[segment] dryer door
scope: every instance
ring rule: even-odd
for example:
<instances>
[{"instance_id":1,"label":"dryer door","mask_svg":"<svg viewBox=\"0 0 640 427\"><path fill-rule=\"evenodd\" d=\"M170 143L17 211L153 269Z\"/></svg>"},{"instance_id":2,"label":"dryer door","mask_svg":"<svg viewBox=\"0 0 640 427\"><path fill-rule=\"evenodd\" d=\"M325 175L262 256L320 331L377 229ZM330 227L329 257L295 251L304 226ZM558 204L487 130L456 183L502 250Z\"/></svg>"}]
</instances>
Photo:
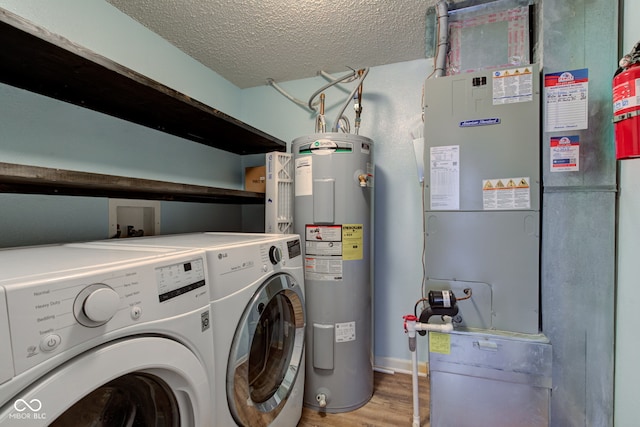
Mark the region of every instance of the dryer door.
<instances>
[{"instance_id":1,"label":"dryer door","mask_svg":"<svg viewBox=\"0 0 640 427\"><path fill-rule=\"evenodd\" d=\"M0 425L51 426L89 426L104 427L127 426L154 426L165 427L214 425L211 409L211 396L206 369L188 348L172 340L158 337L140 337L117 341L89 351L46 374L25 391L19 394L0 410Z\"/></svg>"},{"instance_id":2,"label":"dryer door","mask_svg":"<svg viewBox=\"0 0 640 427\"><path fill-rule=\"evenodd\" d=\"M255 427L269 425L284 407L299 373L303 355L305 318L303 292L300 286L290 274L277 274L268 279L259 289L244 311L233 339L229 359L227 374L227 399L234 419L240 425Z\"/></svg>"}]
</instances>

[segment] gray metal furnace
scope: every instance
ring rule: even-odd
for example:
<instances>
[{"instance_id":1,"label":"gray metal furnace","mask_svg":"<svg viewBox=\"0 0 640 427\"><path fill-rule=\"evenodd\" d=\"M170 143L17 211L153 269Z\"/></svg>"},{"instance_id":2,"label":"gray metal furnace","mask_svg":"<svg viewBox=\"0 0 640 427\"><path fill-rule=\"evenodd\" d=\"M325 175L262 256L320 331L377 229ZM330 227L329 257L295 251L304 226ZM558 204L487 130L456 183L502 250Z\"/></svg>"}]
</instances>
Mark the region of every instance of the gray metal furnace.
<instances>
[{"instance_id":1,"label":"gray metal furnace","mask_svg":"<svg viewBox=\"0 0 640 427\"><path fill-rule=\"evenodd\" d=\"M295 166L295 200L294 231L302 237L305 265L305 296L307 312L305 406L329 412L343 412L353 410L367 403L373 394L372 301L372 275L371 270L372 242L373 166L372 158L373 142L369 139L358 135L335 133L319 133L295 139L292 144Z\"/></svg>"},{"instance_id":2,"label":"gray metal furnace","mask_svg":"<svg viewBox=\"0 0 640 427\"><path fill-rule=\"evenodd\" d=\"M431 423L433 427L456 426L548 426L551 383L551 345L540 332L540 298L539 277L541 185L540 180L540 77L536 64L429 79L425 83L425 168L426 232L425 241L426 289L448 289L461 296L463 289L471 289L473 297L458 303L460 317L452 334L430 334L429 363L431 390Z\"/></svg>"}]
</instances>

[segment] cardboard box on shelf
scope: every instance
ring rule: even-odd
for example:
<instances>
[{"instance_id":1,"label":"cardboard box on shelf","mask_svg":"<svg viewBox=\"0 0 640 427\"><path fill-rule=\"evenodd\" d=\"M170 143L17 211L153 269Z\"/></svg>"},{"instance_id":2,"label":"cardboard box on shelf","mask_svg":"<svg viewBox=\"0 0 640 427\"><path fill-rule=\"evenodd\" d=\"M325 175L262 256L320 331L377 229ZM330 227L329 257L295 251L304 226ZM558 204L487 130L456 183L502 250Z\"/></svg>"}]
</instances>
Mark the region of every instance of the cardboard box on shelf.
<instances>
[{"instance_id":1,"label":"cardboard box on shelf","mask_svg":"<svg viewBox=\"0 0 640 427\"><path fill-rule=\"evenodd\" d=\"M258 166L256 167L249 167L245 168L245 191L250 191L263 193L265 192L266 178L266 166Z\"/></svg>"}]
</instances>

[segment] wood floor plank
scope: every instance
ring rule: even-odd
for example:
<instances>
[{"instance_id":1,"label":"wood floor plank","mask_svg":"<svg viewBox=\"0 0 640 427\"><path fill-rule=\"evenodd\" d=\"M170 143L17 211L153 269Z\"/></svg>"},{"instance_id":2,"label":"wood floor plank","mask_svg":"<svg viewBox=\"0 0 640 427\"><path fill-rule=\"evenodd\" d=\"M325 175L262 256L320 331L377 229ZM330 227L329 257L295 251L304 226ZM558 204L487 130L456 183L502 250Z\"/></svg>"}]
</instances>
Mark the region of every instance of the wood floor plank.
<instances>
[{"instance_id":1,"label":"wood floor plank","mask_svg":"<svg viewBox=\"0 0 640 427\"><path fill-rule=\"evenodd\" d=\"M362 407L353 411L338 414L320 412L304 407L298 427L366 427L410 426L413 422L412 375L402 374L391 374L374 372L374 392L370 401ZM420 377L419 382L421 427L429 427L429 389L428 378Z\"/></svg>"}]
</instances>

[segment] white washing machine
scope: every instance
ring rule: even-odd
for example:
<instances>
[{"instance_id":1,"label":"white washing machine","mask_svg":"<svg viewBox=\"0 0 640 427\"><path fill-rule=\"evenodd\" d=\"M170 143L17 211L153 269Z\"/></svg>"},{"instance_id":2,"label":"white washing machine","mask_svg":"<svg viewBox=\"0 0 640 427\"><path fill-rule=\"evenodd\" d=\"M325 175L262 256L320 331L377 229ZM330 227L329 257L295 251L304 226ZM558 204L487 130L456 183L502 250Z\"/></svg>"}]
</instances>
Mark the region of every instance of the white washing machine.
<instances>
[{"instance_id":1,"label":"white washing machine","mask_svg":"<svg viewBox=\"0 0 640 427\"><path fill-rule=\"evenodd\" d=\"M212 410L213 358L207 267L204 251L165 249L126 250L86 247L82 245L61 245L0 250L0 415L0 425L31 426L67 426L71 425L122 426L146 425L163 426L209 426L217 424Z\"/></svg>"},{"instance_id":2,"label":"white washing machine","mask_svg":"<svg viewBox=\"0 0 640 427\"><path fill-rule=\"evenodd\" d=\"M93 244L137 247L174 248L200 248L206 251L210 282L212 327L214 343L216 383L214 389L216 426L295 426L301 417L304 387L304 336L306 319L304 301L304 276L299 235L244 233L194 233L189 234L145 237L103 241Z\"/></svg>"}]
</instances>

